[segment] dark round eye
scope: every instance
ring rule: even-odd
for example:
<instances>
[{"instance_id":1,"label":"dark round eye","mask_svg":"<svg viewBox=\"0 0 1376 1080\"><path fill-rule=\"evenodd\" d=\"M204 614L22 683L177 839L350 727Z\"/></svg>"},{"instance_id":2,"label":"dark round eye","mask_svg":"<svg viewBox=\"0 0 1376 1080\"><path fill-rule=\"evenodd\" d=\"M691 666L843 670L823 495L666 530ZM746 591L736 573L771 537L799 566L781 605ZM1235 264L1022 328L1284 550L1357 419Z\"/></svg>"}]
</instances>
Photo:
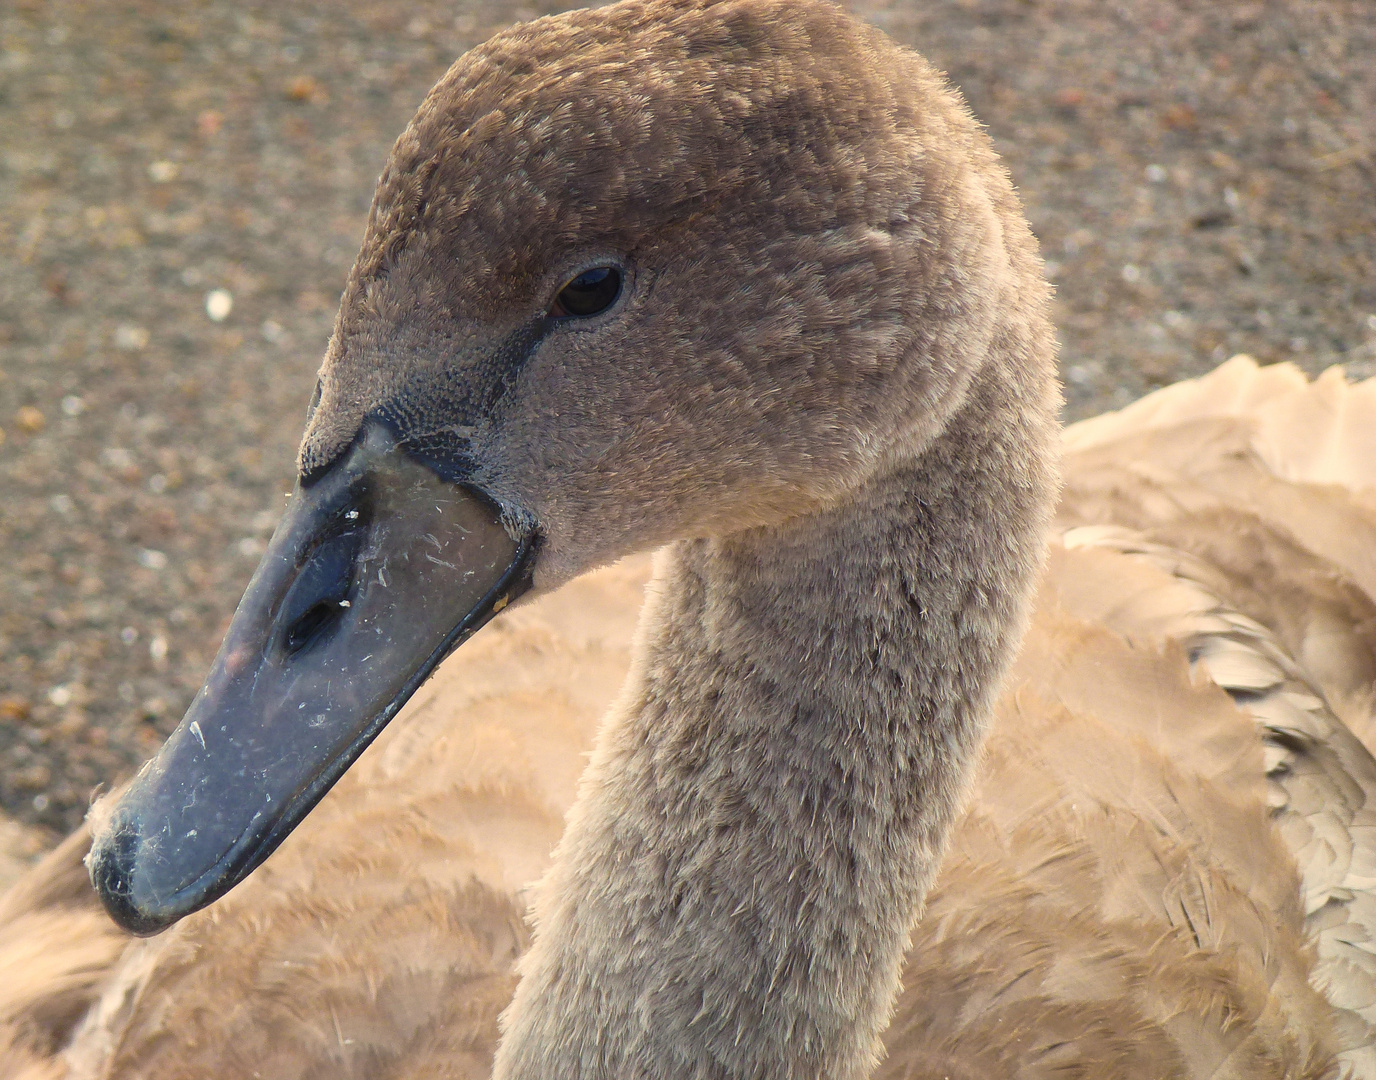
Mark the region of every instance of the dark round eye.
<instances>
[{"instance_id":1,"label":"dark round eye","mask_svg":"<svg viewBox=\"0 0 1376 1080\"><path fill-rule=\"evenodd\" d=\"M584 271L565 284L556 296L549 313L554 317L589 317L600 313L610 307L619 296L622 285L622 274L616 267L600 266Z\"/></svg>"}]
</instances>

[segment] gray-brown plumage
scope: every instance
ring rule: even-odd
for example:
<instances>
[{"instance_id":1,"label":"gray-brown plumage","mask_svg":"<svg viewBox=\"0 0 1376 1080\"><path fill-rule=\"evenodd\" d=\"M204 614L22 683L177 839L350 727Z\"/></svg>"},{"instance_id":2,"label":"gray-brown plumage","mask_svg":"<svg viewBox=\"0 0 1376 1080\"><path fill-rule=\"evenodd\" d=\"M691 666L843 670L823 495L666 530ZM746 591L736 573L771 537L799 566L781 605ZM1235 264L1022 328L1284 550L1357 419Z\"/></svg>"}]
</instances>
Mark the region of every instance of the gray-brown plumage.
<instances>
[{"instance_id":1,"label":"gray-brown plumage","mask_svg":"<svg viewBox=\"0 0 1376 1080\"><path fill-rule=\"evenodd\" d=\"M396 144L345 296L300 459L307 474L327 470L368 416L386 416L418 455L442 456L543 538L535 604L507 613L464 646L274 858L216 905L146 942L120 939L73 886L83 845L76 837L6 898L0 969L29 971L0 1002L11 1075L50 1077L662 1077L1376 1077L1376 769L1368 752L1376 613L1376 389L1236 362L1066 434L1065 490L1033 607L1057 482L1053 347L1036 250L1006 176L963 104L921 60L825 5L799 0L624 3L516 27L459 61ZM625 295L606 316L530 331L564 280L602 259L626 267ZM600 564L663 544L632 645L647 563L640 557L579 577Z\"/></svg>"}]
</instances>

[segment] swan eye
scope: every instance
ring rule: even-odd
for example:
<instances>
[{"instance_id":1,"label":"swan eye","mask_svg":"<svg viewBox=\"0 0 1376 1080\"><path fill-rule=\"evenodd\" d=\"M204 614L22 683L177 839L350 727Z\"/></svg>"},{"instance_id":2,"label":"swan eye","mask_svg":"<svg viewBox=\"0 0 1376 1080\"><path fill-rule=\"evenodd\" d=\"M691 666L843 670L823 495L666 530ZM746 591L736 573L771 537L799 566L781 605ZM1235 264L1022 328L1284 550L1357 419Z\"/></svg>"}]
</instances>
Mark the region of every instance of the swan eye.
<instances>
[{"instance_id":1,"label":"swan eye","mask_svg":"<svg viewBox=\"0 0 1376 1080\"><path fill-rule=\"evenodd\" d=\"M566 283L560 290L551 306L549 313L552 317L589 317L607 310L618 299L622 285L622 274L616 267L600 266L584 271Z\"/></svg>"}]
</instances>

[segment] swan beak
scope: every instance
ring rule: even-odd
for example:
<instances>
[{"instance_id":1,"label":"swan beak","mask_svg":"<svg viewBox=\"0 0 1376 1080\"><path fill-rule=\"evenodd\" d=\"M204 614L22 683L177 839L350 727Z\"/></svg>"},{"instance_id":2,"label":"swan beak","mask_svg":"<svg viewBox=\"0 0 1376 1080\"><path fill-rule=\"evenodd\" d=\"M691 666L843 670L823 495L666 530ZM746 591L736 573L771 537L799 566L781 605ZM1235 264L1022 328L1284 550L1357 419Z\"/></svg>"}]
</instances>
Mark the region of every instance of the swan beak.
<instances>
[{"instance_id":1,"label":"swan beak","mask_svg":"<svg viewBox=\"0 0 1376 1080\"><path fill-rule=\"evenodd\" d=\"M94 885L113 920L136 935L152 935L220 897L266 859L332 786L446 655L527 588L535 535L511 536L494 504L408 457L385 426L370 422L352 448L323 474L297 490L240 605L206 682L174 733L108 812L100 806L92 816L93 846L87 862Z\"/></svg>"}]
</instances>

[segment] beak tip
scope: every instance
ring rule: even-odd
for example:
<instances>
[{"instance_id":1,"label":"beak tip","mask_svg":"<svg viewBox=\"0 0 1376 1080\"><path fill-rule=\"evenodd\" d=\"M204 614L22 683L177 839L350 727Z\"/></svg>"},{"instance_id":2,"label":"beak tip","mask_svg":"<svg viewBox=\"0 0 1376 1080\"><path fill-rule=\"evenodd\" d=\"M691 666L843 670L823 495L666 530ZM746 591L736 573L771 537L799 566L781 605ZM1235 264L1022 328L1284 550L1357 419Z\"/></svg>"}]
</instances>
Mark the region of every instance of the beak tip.
<instances>
[{"instance_id":1,"label":"beak tip","mask_svg":"<svg viewBox=\"0 0 1376 1080\"><path fill-rule=\"evenodd\" d=\"M495 503L480 492L446 480L402 450L387 429L373 426L342 461L298 491L242 601L205 685L168 741L116 801L93 805L87 869L107 913L125 930L140 937L156 934L223 895L272 853L450 650L524 589L538 541L533 531L513 537Z\"/></svg>"},{"instance_id":2,"label":"beak tip","mask_svg":"<svg viewBox=\"0 0 1376 1080\"><path fill-rule=\"evenodd\" d=\"M135 936L144 937L155 935L175 923L181 915L140 905L134 898L133 876L139 844L139 832L137 823L124 816L110 823L107 830L94 840L86 861L91 881L106 911L119 926Z\"/></svg>"}]
</instances>

